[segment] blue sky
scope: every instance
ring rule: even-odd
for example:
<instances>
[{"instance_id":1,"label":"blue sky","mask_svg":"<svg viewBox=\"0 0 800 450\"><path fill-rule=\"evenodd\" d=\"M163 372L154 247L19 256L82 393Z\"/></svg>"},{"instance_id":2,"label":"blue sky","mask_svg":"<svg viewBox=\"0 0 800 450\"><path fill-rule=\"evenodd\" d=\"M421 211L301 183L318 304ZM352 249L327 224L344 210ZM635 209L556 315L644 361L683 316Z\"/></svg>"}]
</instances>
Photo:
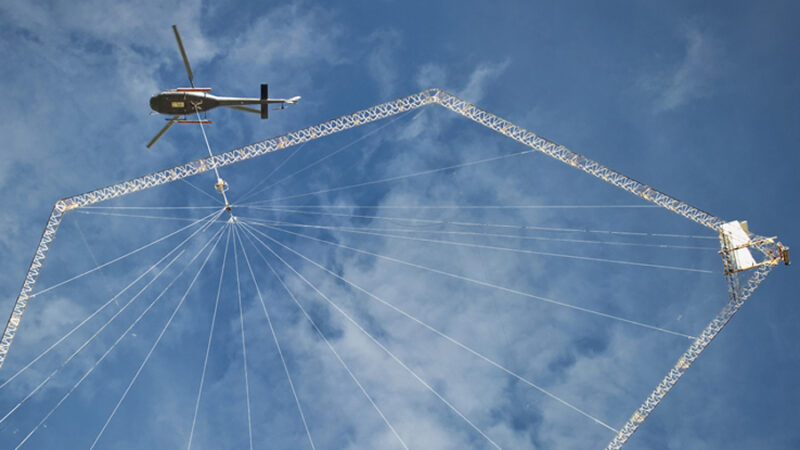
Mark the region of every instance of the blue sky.
<instances>
[{"instance_id":1,"label":"blue sky","mask_svg":"<svg viewBox=\"0 0 800 450\"><path fill-rule=\"evenodd\" d=\"M242 254L230 247L192 448L247 448L249 443L242 346L234 261L239 263L254 446L311 448L296 404L300 403L316 448L491 448L486 436L503 448L581 448L605 446L613 433L363 294L350 281L613 427L619 429L689 343L686 338L602 318L391 261L388 257L694 336L723 305L726 296L715 239L546 231L534 227L712 236L710 232L539 154L521 154L522 146L434 105L222 170L234 203L265 178L264 189L243 202L285 206L282 210L234 208L242 218L298 225L281 229L257 228L286 247L260 236L286 263L241 235L264 302L263 308ZM2 217L0 285L9 311L54 200L203 157L208 152L196 126L175 126L150 152L143 147L164 123L147 108L150 95L187 84L170 26L178 24L198 83L221 95L256 96L260 82L268 82L273 96L303 95L300 105L272 113L269 122L237 111L213 110L207 133L215 154L429 88L440 88L719 217L749 221L753 232L795 242L798 142L797 7L790 2L672 2L558 2L392 2L225 4L142 2L85 2L75 5L12 1L0 5L3 102L0 106ZM800 354L794 268L778 267L630 441L630 448L796 448L800 443L796 426ZM124 338L30 440L28 448L90 446L204 260L203 244L212 243L216 225L189 242L186 251L127 309L121 309L168 259L52 352L0 391L0 412L5 415L118 310L121 315L29 401L0 424L0 448L14 448L120 335ZM186 447L189 436L227 237L221 241L99 442L99 448ZM206 174L108 203L114 207L157 207L150 210L97 209L67 214L36 289L42 289L137 248L210 213L212 209L161 209L166 206L213 206L213 176ZM33 299L0 378L1 384L190 234L189 229L123 261ZM261 259L258 247L385 415L383 420ZM317 288L475 425L467 423L317 293ZM263 310L268 310L297 394L295 401ZM466 164L471 165L362 187L349 185ZM636 206L632 208L478 208L485 206ZM128 333L123 332L162 290L165 296ZM548 256L541 252L618 261L603 262ZM656 269L619 261L663 265L692 270ZM151 215L161 219L102 215L97 212ZM186 267L185 273L169 291L166 284ZM454 226L451 222L481 223L482 227Z\"/></svg>"}]
</instances>

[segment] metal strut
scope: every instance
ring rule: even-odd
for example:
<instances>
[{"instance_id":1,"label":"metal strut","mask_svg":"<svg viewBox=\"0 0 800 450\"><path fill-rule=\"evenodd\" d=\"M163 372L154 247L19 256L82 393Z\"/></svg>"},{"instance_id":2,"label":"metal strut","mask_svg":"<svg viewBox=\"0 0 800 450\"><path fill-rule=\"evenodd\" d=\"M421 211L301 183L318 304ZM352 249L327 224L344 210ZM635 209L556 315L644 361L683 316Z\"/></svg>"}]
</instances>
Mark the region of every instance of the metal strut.
<instances>
[{"instance_id":1,"label":"metal strut","mask_svg":"<svg viewBox=\"0 0 800 450\"><path fill-rule=\"evenodd\" d=\"M743 287L741 287L736 273L727 273L726 278L729 291L729 300L722 309L707 325L702 332L680 357L673 367L633 414L606 448L611 449L620 449L634 433L705 349L731 319L775 266L774 264L756 267Z\"/></svg>"},{"instance_id":2,"label":"metal strut","mask_svg":"<svg viewBox=\"0 0 800 450\"><path fill-rule=\"evenodd\" d=\"M661 382L657 386L628 420L615 437L608 445L607 449L620 449L672 388L750 296L770 271L782 261L788 266L788 249L772 238L756 238L748 231L746 222L731 221L720 226L720 250L729 297L727 303L683 354ZM761 250L765 257L763 261L757 262L751 257L750 248ZM750 274L742 288L739 275Z\"/></svg>"},{"instance_id":3,"label":"metal strut","mask_svg":"<svg viewBox=\"0 0 800 450\"><path fill-rule=\"evenodd\" d=\"M252 158L333 134L431 104L438 104L495 131L641 198L718 232L726 222L714 216L533 133L439 89L430 89L299 130L195 161L57 201L48 221L0 342L0 368L4 361L17 330L34 285L58 226L65 212L189 177ZM621 447L750 296L767 275L781 260L789 265L788 249L774 239L748 233L750 241L748 247L758 250L763 256L762 261L746 270L724 270L729 290L729 301L686 351L667 375L623 427L607 448ZM723 265L726 269L736 266L731 255L739 249L722 244ZM217 176L217 188L226 200L226 208L231 214L231 220L235 220L225 194L227 184ZM740 286L739 276L750 273L744 286Z\"/></svg>"},{"instance_id":4,"label":"metal strut","mask_svg":"<svg viewBox=\"0 0 800 450\"><path fill-rule=\"evenodd\" d=\"M66 210L66 206L64 202L60 200L55 204L41 237L33 258L26 275L21 289L14 304L14 306L3 333L0 343L0 367L2 367L17 331L26 308L29 299L39 275L49 249L49 244L54 240L56 232Z\"/></svg>"}]
</instances>

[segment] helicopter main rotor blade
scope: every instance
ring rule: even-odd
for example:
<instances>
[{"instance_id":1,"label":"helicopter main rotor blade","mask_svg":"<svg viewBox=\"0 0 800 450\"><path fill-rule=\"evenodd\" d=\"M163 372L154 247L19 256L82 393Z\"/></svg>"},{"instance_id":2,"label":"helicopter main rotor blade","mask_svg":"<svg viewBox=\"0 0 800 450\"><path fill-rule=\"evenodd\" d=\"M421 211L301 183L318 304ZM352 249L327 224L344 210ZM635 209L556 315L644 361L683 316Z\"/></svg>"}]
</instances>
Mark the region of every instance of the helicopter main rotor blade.
<instances>
[{"instance_id":1,"label":"helicopter main rotor blade","mask_svg":"<svg viewBox=\"0 0 800 450\"><path fill-rule=\"evenodd\" d=\"M193 75L186 53L180 36L176 25L172 26L180 51L188 76L191 86L194 87L193 80Z\"/></svg>"},{"instance_id":2,"label":"helicopter main rotor blade","mask_svg":"<svg viewBox=\"0 0 800 450\"><path fill-rule=\"evenodd\" d=\"M253 113L260 114L261 111L259 109L238 105L223 105L225 106L234 109Z\"/></svg>"},{"instance_id":3,"label":"helicopter main rotor blade","mask_svg":"<svg viewBox=\"0 0 800 450\"><path fill-rule=\"evenodd\" d=\"M157 140L178 120L180 116L176 115L177 116L172 117L169 121L158 133L146 146L148 149L152 147Z\"/></svg>"}]
</instances>

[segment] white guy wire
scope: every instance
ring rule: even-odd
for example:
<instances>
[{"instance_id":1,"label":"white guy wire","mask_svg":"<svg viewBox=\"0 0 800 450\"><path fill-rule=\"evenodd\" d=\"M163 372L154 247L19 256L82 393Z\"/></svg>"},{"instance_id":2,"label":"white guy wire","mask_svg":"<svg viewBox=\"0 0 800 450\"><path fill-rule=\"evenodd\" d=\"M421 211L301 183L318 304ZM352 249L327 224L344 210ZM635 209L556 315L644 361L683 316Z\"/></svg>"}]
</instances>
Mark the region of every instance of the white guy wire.
<instances>
[{"instance_id":1,"label":"white guy wire","mask_svg":"<svg viewBox=\"0 0 800 450\"><path fill-rule=\"evenodd\" d=\"M407 228L403 229L361 226L357 227L347 227L315 225L297 222L289 222L254 218L243 216L237 216L253 223L268 224L276 226L284 225L302 228L314 228L335 230L354 231L367 230L371 231L384 232L415 233L494 237L521 240L530 240L577 243L618 246L631 246L638 247L701 250L708 250L719 251L718 247L689 246L666 244L654 244L631 242L578 239L548 237L514 234L483 232L437 230Z\"/></svg>"},{"instance_id":2,"label":"white guy wire","mask_svg":"<svg viewBox=\"0 0 800 450\"><path fill-rule=\"evenodd\" d=\"M307 436L312 449L315 450L315 446L302 408L293 382L275 330L266 306L245 248L237 229L236 237L239 242L252 279L255 287L272 336L286 375L294 399Z\"/></svg>"},{"instance_id":3,"label":"white guy wire","mask_svg":"<svg viewBox=\"0 0 800 450\"><path fill-rule=\"evenodd\" d=\"M592 257L557 253L507 247L492 246L483 244L469 243L447 240L441 240L374 232L357 230L341 229L341 231L351 233L415 241L472 248L477 248L516 253L564 258L596 262L603 262L624 265L662 269L712 274L711 270L638 262L605 258ZM294 225L288 225L290 228Z\"/></svg>"},{"instance_id":4,"label":"white guy wire","mask_svg":"<svg viewBox=\"0 0 800 450\"><path fill-rule=\"evenodd\" d=\"M89 245L84 233L77 220L74 221L75 226L78 231L81 238L95 266L99 266L100 265L95 256Z\"/></svg>"},{"instance_id":5,"label":"white guy wire","mask_svg":"<svg viewBox=\"0 0 800 450\"><path fill-rule=\"evenodd\" d=\"M425 381L412 369L403 362L378 340L353 319L348 313L343 310L331 300L312 283L308 280L280 256L267 246L268 250L301 279L347 319L397 363L407 371L421 384L433 394L471 427L482 436L497 449L501 450L501 447L495 442L484 432L461 412L461 411L448 401L429 384Z\"/></svg>"},{"instance_id":6,"label":"white guy wire","mask_svg":"<svg viewBox=\"0 0 800 450\"><path fill-rule=\"evenodd\" d=\"M275 198L267 200L251 203L254 204L263 204L263 203L297 198L325 193L333 192L387 182L400 180L439 172L449 170L495 161L536 152L537 151L528 149L518 152L467 162L439 168L426 170L410 174L389 177L377 180L363 182L305 193Z\"/></svg>"},{"instance_id":7,"label":"white guy wire","mask_svg":"<svg viewBox=\"0 0 800 450\"><path fill-rule=\"evenodd\" d=\"M88 211L77 210L77 212L81 214L92 215L101 215L106 216L127 217L136 218L153 219L168 220L189 221L195 221L195 218L187 217L172 216L156 215L144 215L136 214L118 213L103 211Z\"/></svg>"},{"instance_id":8,"label":"white guy wire","mask_svg":"<svg viewBox=\"0 0 800 450\"><path fill-rule=\"evenodd\" d=\"M191 450L192 441L199 409L200 401L202 395L207 367L214 331L222 287L223 278L229 249L230 237L232 228L228 226L228 233L226 239L225 249L221 266L217 293L209 331L209 335L203 365L198 393L196 398L195 405L188 443L187 450Z\"/></svg>"},{"instance_id":9,"label":"white guy wire","mask_svg":"<svg viewBox=\"0 0 800 450\"><path fill-rule=\"evenodd\" d=\"M269 180L271 176L287 163L293 156L305 146L309 142L304 142L298 146L291 152L287 158L286 158L260 181L260 182L255 185L244 194L240 198L236 203L242 202L255 190Z\"/></svg>"},{"instance_id":10,"label":"white guy wire","mask_svg":"<svg viewBox=\"0 0 800 450\"><path fill-rule=\"evenodd\" d=\"M289 208L307 208L330 209L355 209L362 208L385 209L412 209L416 210L421 209L608 209L657 208L662 208L657 205L411 205L407 206L399 205L339 205L282 205L268 205L271 206Z\"/></svg>"},{"instance_id":11,"label":"white guy wire","mask_svg":"<svg viewBox=\"0 0 800 450\"><path fill-rule=\"evenodd\" d=\"M313 319L291 291L272 265L258 248L253 243L253 233L249 229L245 229L248 233L247 238L256 249L257 253L268 266L275 277L292 300L298 307L317 333L323 340L357 386L404 448L409 450L407 445L400 436L394 427L358 379L327 338Z\"/></svg>"},{"instance_id":12,"label":"white guy wire","mask_svg":"<svg viewBox=\"0 0 800 450\"><path fill-rule=\"evenodd\" d=\"M201 119L199 113L199 111L196 107L195 110L200 127L203 136L209 155L209 157L213 157L213 153L212 153L208 139ZM224 189L220 189L220 193L222 194L224 200L224 204L228 205L229 203ZM221 180L218 169L215 165L214 170L217 180Z\"/></svg>"},{"instance_id":13,"label":"white guy wire","mask_svg":"<svg viewBox=\"0 0 800 450\"><path fill-rule=\"evenodd\" d=\"M183 178L180 178L180 182L181 181L187 184L199 192L208 197L212 199L217 203L221 203L219 199L204 191L200 188L194 184Z\"/></svg>"},{"instance_id":14,"label":"white guy wire","mask_svg":"<svg viewBox=\"0 0 800 450\"><path fill-rule=\"evenodd\" d=\"M58 340L42 352L8 379L0 385L0 390L22 373L57 346L99 313L107 307L132 286L148 273L155 267L162 262L186 242L199 232L212 223L209 221L202 227L197 230L191 235L177 245L152 266L124 288L97 309ZM173 233L174 234L186 228L185 227ZM59 286L55 285L45 291ZM72 280L68 280L59 284L59 285L67 282ZM164 239L170 235L160 238ZM115 262L111 261L105 265ZM42 290L39 294L44 293ZM126 255L117 259L125 257ZM221 214L222 210L218 213Z\"/></svg>"},{"instance_id":15,"label":"white guy wire","mask_svg":"<svg viewBox=\"0 0 800 450\"><path fill-rule=\"evenodd\" d=\"M77 218L73 221L89 254L95 267L99 266L99 263L86 238L84 234ZM107 287L111 286L106 276L103 272L100 272L100 275L103 280L103 284ZM118 306L118 302L114 302Z\"/></svg>"},{"instance_id":16,"label":"white guy wire","mask_svg":"<svg viewBox=\"0 0 800 450\"><path fill-rule=\"evenodd\" d=\"M39 291L30 295L31 298L41 295L51 290L87 275L139 252L168 238L197 224L214 216L213 219L209 220L206 226L209 225L224 212L224 208L218 210L202 218L198 219L192 223L159 238L134 250L87 271ZM197 229L190 237L198 233L200 229Z\"/></svg>"},{"instance_id":17,"label":"white guy wire","mask_svg":"<svg viewBox=\"0 0 800 450\"><path fill-rule=\"evenodd\" d=\"M655 233L582 229L578 228L548 227L524 225L484 223L429 219L387 216L378 216L324 212L307 211L272 207L240 205L239 208L250 208L255 210L285 212L310 215L323 216L330 216L352 218L362 218L387 221L393 221L430 224L439 225L451 225L469 227L490 227L508 229L533 230L561 232L599 233L611 235L673 237L688 238L713 239L719 239L717 237Z\"/></svg>"},{"instance_id":18,"label":"white guy wire","mask_svg":"<svg viewBox=\"0 0 800 450\"><path fill-rule=\"evenodd\" d=\"M243 357L244 382L245 386L249 440L249 446L250 450L253 450L253 438L250 399L250 393L248 375L246 343L244 329L243 308L242 308L240 280L238 260L238 255L236 243L236 237L238 237L238 229L234 226L234 257L236 278L237 294L240 321L241 337Z\"/></svg>"},{"instance_id":19,"label":"white guy wire","mask_svg":"<svg viewBox=\"0 0 800 450\"><path fill-rule=\"evenodd\" d=\"M464 276L399 259L359 249L342 244L317 238L307 235L301 233L297 233L274 227L264 226L271 229L305 238L311 240L343 248L359 253L365 254L397 263L468 282L482 286L492 288L548 303L583 312L658 331L694 340L693 336L633 320L566 303L545 297L540 296Z\"/></svg>"},{"instance_id":20,"label":"white guy wire","mask_svg":"<svg viewBox=\"0 0 800 450\"><path fill-rule=\"evenodd\" d=\"M115 341L94 364L62 397L56 404L38 423L15 448L15 450L20 448L47 420L99 365L116 347L131 330L163 296L185 271L189 264L191 264L213 240L218 232L214 234L181 271L139 315L133 323L125 330L121 333Z\"/></svg>"},{"instance_id":21,"label":"white guy wire","mask_svg":"<svg viewBox=\"0 0 800 450\"><path fill-rule=\"evenodd\" d=\"M218 236L214 245L209 251L205 259L200 267L166 323L152 346L137 370L134 376L128 385L98 434L90 447L90 450L94 448L126 397L132 387L157 346L174 318L184 302L195 283L217 246L222 236L222 228L217 232Z\"/></svg>"},{"instance_id":22,"label":"white guy wire","mask_svg":"<svg viewBox=\"0 0 800 450\"><path fill-rule=\"evenodd\" d=\"M408 111L398 115L394 118L382 125L347 144L304 167L261 189L250 194L253 195L264 191L291 178L297 174L302 172L341 152L392 124L410 112Z\"/></svg>"},{"instance_id":23,"label":"white guy wire","mask_svg":"<svg viewBox=\"0 0 800 450\"><path fill-rule=\"evenodd\" d=\"M276 241L273 241L312 264L367 295L377 301L452 343L474 355L531 387L584 416L613 432L618 433L617 430L598 418L572 404L526 378L509 369L463 343L432 326L418 318L351 281L304 255ZM263 245L267 245L262 241L254 236Z\"/></svg>"},{"instance_id":24,"label":"white guy wire","mask_svg":"<svg viewBox=\"0 0 800 450\"><path fill-rule=\"evenodd\" d=\"M152 279L138 292L119 310L86 340L55 369L28 394L4 415L0 420L0 425L20 407L38 392L59 372L67 365L85 348L132 303L146 290L179 258L183 255L183 250L177 255Z\"/></svg>"},{"instance_id":25,"label":"white guy wire","mask_svg":"<svg viewBox=\"0 0 800 450\"><path fill-rule=\"evenodd\" d=\"M220 206L119 206L97 205L89 205L80 207L81 210L94 209L104 209L135 210L165 210L188 209L218 209Z\"/></svg>"}]
</instances>

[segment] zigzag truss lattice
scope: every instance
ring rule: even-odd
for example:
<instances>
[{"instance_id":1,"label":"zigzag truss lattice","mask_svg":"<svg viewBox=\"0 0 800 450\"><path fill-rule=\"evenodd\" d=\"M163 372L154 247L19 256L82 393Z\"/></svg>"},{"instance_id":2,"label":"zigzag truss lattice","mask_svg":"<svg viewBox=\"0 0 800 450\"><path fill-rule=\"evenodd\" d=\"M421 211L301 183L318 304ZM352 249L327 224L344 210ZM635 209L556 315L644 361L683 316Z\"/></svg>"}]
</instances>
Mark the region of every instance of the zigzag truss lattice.
<instances>
[{"instance_id":1,"label":"zigzag truss lattice","mask_svg":"<svg viewBox=\"0 0 800 450\"><path fill-rule=\"evenodd\" d=\"M621 448L766 277L772 269L782 261L788 264L788 249L774 239L746 232L744 240L731 239L726 230L725 221L600 164L441 90L430 89L283 135L92 191L60 200L55 203L5 328L0 345L0 368L4 362L17 331L49 249L63 216L69 211L165 184L330 135L428 105L437 104L510 138L641 198L713 230L720 235L722 261L729 292L729 299L723 308L708 324L677 361L673 367L618 432L607 448L612 449ZM762 254L760 260L743 268L737 258L737 252L751 248Z\"/></svg>"}]
</instances>

